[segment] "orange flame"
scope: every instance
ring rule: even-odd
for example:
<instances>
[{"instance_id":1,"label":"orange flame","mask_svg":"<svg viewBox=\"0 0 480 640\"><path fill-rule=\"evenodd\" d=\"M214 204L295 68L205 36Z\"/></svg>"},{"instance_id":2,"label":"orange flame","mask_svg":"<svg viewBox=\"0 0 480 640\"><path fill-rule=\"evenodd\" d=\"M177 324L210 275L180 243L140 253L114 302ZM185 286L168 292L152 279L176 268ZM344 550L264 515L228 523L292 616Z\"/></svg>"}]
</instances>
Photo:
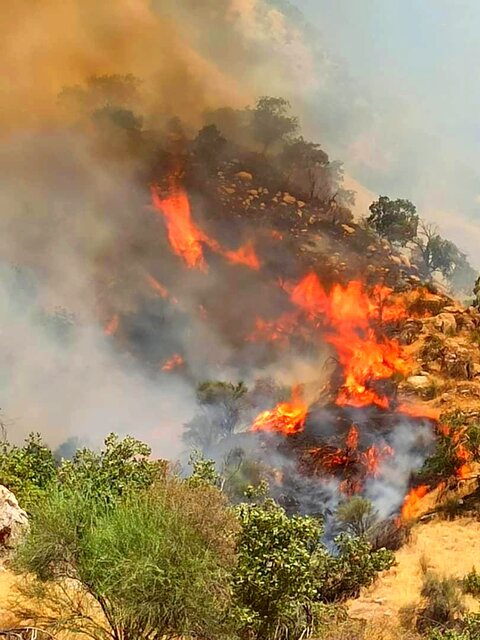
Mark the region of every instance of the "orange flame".
<instances>
[{"instance_id":1,"label":"orange flame","mask_svg":"<svg viewBox=\"0 0 480 640\"><path fill-rule=\"evenodd\" d=\"M110 336L114 335L117 331L119 326L119 316L115 313L104 328L104 333L106 336Z\"/></svg>"},{"instance_id":2,"label":"orange flame","mask_svg":"<svg viewBox=\"0 0 480 640\"><path fill-rule=\"evenodd\" d=\"M260 269L260 262L254 250L252 241L236 250L225 250L215 239L210 237L196 226L192 218L191 209L187 194L184 190L176 186L172 187L169 196L161 198L158 186L151 186L151 194L153 206L165 218L169 243L174 253L182 258L188 268L196 268L203 271L208 270L203 253L203 244L207 245L210 249L222 255L232 264L240 264L256 270Z\"/></svg>"},{"instance_id":3,"label":"orange flame","mask_svg":"<svg viewBox=\"0 0 480 640\"><path fill-rule=\"evenodd\" d=\"M162 371L171 371L185 364L185 360L182 356L178 354L174 354L171 358L167 359L162 366Z\"/></svg>"},{"instance_id":4,"label":"orange flame","mask_svg":"<svg viewBox=\"0 0 480 640\"><path fill-rule=\"evenodd\" d=\"M395 340L378 339L372 326L386 316L390 319L399 317L406 312L397 302L388 300L391 290L377 285L371 297L367 295L360 281L352 281L345 287L336 284L327 296L315 272L311 272L294 287L290 297L293 303L299 307L318 323L322 324L329 330L325 339L336 348L339 360L344 370L345 382L337 400L338 405L365 406L373 403L383 408L389 408L389 398L380 395L370 386L372 382L389 378L395 373L406 375L411 369L410 364L402 352L400 345Z\"/></svg>"},{"instance_id":5,"label":"orange flame","mask_svg":"<svg viewBox=\"0 0 480 640\"><path fill-rule=\"evenodd\" d=\"M147 273L146 277L146 281L155 292L163 298L169 298L169 292L167 288L151 275Z\"/></svg>"},{"instance_id":6,"label":"orange flame","mask_svg":"<svg viewBox=\"0 0 480 640\"><path fill-rule=\"evenodd\" d=\"M253 243L250 241L235 251L225 251L224 255L229 262L233 264L241 264L255 270L259 270L261 265L253 247Z\"/></svg>"},{"instance_id":7,"label":"orange flame","mask_svg":"<svg viewBox=\"0 0 480 640\"><path fill-rule=\"evenodd\" d=\"M177 188L172 189L170 194L165 198L161 199L158 187L152 185L151 190L152 202L157 211L164 216L166 221L168 238L174 253L182 258L188 268L197 268L205 271L207 267L204 259L202 243L211 243L210 239L195 225L192 219L189 200L185 192Z\"/></svg>"},{"instance_id":8,"label":"orange flame","mask_svg":"<svg viewBox=\"0 0 480 640\"><path fill-rule=\"evenodd\" d=\"M420 485L420 486L413 488L406 497L402 508L401 515L403 520L410 520L414 518L418 515L419 509L419 503L422 498L428 493L429 489L429 485Z\"/></svg>"},{"instance_id":9,"label":"orange flame","mask_svg":"<svg viewBox=\"0 0 480 640\"><path fill-rule=\"evenodd\" d=\"M357 425L352 425L346 438L346 448L350 450L354 450L358 449L359 437L359 431Z\"/></svg>"},{"instance_id":10,"label":"orange flame","mask_svg":"<svg viewBox=\"0 0 480 640\"><path fill-rule=\"evenodd\" d=\"M279 403L274 409L265 411L259 414L252 424L251 431L270 431L282 433L286 435L291 435L303 430L308 410L308 406L303 399L299 388L295 387L292 391L292 397L289 402Z\"/></svg>"}]
</instances>

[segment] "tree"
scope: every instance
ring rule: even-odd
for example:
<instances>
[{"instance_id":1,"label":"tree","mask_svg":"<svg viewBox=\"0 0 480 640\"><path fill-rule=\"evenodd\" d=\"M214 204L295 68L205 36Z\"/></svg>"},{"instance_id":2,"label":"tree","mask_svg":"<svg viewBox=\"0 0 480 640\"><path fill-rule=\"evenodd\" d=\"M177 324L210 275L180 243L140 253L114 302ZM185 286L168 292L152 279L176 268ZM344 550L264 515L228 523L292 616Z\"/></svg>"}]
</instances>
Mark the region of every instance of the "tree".
<instances>
[{"instance_id":1,"label":"tree","mask_svg":"<svg viewBox=\"0 0 480 640\"><path fill-rule=\"evenodd\" d=\"M465 265L466 257L453 242L443 239L439 234L435 225L422 222L420 226L421 232L414 242L420 254L420 267L421 271L425 277L431 277L435 272L439 272L446 278L450 279L457 268L461 268Z\"/></svg>"},{"instance_id":2,"label":"tree","mask_svg":"<svg viewBox=\"0 0 480 640\"><path fill-rule=\"evenodd\" d=\"M189 636L213 638L226 636L230 623L228 615L231 600L230 577L234 558L234 538L237 525L219 492L208 486L194 486L173 478L162 481L155 489L129 494L113 504L106 504L92 495L60 486L43 499L34 511L29 532L17 555L15 567L32 577L20 588L23 598L18 612L24 619L57 631L84 633L97 640L123 640Z\"/></svg>"},{"instance_id":3,"label":"tree","mask_svg":"<svg viewBox=\"0 0 480 640\"><path fill-rule=\"evenodd\" d=\"M273 144L282 142L286 139L298 129L298 118L288 115L288 110L290 106L289 102L283 98L263 96L259 98L253 111L253 118L252 125L255 138L262 146L262 151L264 155Z\"/></svg>"},{"instance_id":4,"label":"tree","mask_svg":"<svg viewBox=\"0 0 480 640\"><path fill-rule=\"evenodd\" d=\"M204 127L199 131L193 143L193 149L196 156L211 170L216 169L221 154L226 144L226 140L221 134L215 124L211 124Z\"/></svg>"},{"instance_id":5,"label":"tree","mask_svg":"<svg viewBox=\"0 0 480 640\"><path fill-rule=\"evenodd\" d=\"M190 422L185 425L184 440L192 446L199 447L203 451L208 451L223 439L232 435L239 420L248 388L242 382L235 384L218 381L205 381L198 386L197 393L197 400L201 411Z\"/></svg>"},{"instance_id":6,"label":"tree","mask_svg":"<svg viewBox=\"0 0 480 640\"><path fill-rule=\"evenodd\" d=\"M419 221L419 217L416 212L416 208L409 200L403 199L390 200L387 196L380 196L379 200L372 203L369 208L371 215L366 219L379 235L399 245L404 246L416 237Z\"/></svg>"},{"instance_id":7,"label":"tree","mask_svg":"<svg viewBox=\"0 0 480 640\"><path fill-rule=\"evenodd\" d=\"M307 194L310 199L314 197L318 191L320 182L325 182L327 178L326 171L329 165L328 155L321 149L319 144L308 142L302 137L298 137L285 145L281 154L280 159L281 166L286 172L287 181L295 184L299 186L305 185L305 189Z\"/></svg>"}]
</instances>

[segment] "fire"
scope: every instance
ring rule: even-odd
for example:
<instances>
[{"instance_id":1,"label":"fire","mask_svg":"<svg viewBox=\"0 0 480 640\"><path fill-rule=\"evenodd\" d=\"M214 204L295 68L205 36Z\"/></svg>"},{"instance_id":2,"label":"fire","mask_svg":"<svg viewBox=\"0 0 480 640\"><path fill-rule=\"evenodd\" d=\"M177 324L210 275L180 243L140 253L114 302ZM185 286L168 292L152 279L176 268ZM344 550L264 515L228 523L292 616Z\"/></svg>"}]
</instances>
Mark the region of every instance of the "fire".
<instances>
[{"instance_id":1,"label":"fire","mask_svg":"<svg viewBox=\"0 0 480 640\"><path fill-rule=\"evenodd\" d=\"M347 436L346 441L346 448L350 450L354 450L358 449L359 437L359 431L357 425L352 425Z\"/></svg>"},{"instance_id":2,"label":"fire","mask_svg":"<svg viewBox=\"0 0 480 640\"><path fill-rule=\"evenodd\" d=\"M395 340L379 339L373 327L385 317L398 319L406 312L396 301L389 302L390 289L379 286L375 288L371 298L367 295L361 282L352 280L346 287L335 285L327 296L316 274L311 272L300 281L291 292L291 301L318 324L324 327L326 341L335 346L340 364L343 366L345 381L337 400L337 404L359 407L374 404L385 409L389 407L390 402L389 398L376 392L372 387L373 382L390 378L396 373L407 375L412 366L402 352L401 347Z\"/></svg>"},{"instance_id":3,"label":"fire","mask_svg":"<svg viewBox=\"0 0 480 640\"><path fill-rule=\"evenodd\" d=\"M379 466L384 459L394 455L393 449L387 445L380 448L374 445L373 445L367 449L363 455L365 465L366 475L374 477L377 477L379 473Z\"/></svg>"},{"instance_id":4,"label":"fire","mask_svg":"<svg viewBox=\"0 0 480 640\"><path fill-rule=\"evenodd\" d=\"M119 316L116 314L114 314L104 328L104 333L106 336L110 336L114 335L117 331L119 326Z\"/></svg>"},{"instance_id":5,"label":"fire","mask_svg":"<svg viewBox=\"0 0 480 640\"><path fill-rule=\"evenodd\" d=\"M255 252L252 241L250 241L236 250L227 250L222 247L219 242L202 231L193 221L189 199L184 190L174 185L171 189L169 195L164 198L160 197L160 192L157 186L151 186L151 195L154 208L165 218L169 242L173 252L182 258L187 267L207 271L207 264L204 256L203 245L207 246L213 251L223 256L232 264L240 264L255 270L260 269L260 262Z\"/></svg>"},{"instance_id":6,"label":"fire","mask_svg":"<svg viewBox=\"0 0 480 640\"><path fill-rule=\"evenodd\" d=\"M401 515L403 520L410 520L416 517L418 514L419 508L418 510L420 500L428 493L429 489L429 485L421 485L414 488L410 491L405 500L402 508Z\"/></svg>"},{"instance_id":7,"label":"fire","mask_svg":"<svg viewBox=\"0 0 480 640\"><path fill-rule=\"evenodd\" d=\"M240 264L248 267L254 270L259 270L261 265L253 247L253 243L250 241L235 251L225 251L224 255L229 262L233 264Z\"/></svg>"},{"instance_id":8,"label":"fire","mask_svg":"<svg viewBox=\"0 0 480 640\"><path fill-rule=\"evenodd\" d=\"M181 257L188 268L196 268L205 271L207 267L204 257L202 243L210 243L209 238L193 223L189 201L185 192L177 188L172 189L169 195L162 199L157 186L151 186L151 192L152 202L155 208L166 220L168 238L173 251L177 255Z\"/></svg>"},{"instance_id":9,"label":"fire","mask_svg":"<svg viewBox=\"0 0 480 640\"><path fill-rule=\"evenodd\" d=\"M169 292L167 288L159 282L159 281L149 274L146 274L146 281L155 292L163 298L169 298Z\"/></svg>"},{"instance_id":10,"label":"fire","mask_svg":"<svg viewBox=\"0 0 480 640\"><path fill-rule=\"evenodd\" d=\"M252 424L251 431L272 431L282 433L286 435L291 435L303 430L308 410L308 406L303 398L299 388L295 387L292 392L292 399L288 402L279 403L274 409L265 411L259 414Z\"/></svg>"},{"instance_id":11,"label":"fire","mask_svg":"<svg viewBox=\"0 0 480 640\"><path fill-rule=\"evenodd\" d=\"M162 366L162 371L171 371L175 369L184 365L185 361L182 356L178 354L174 354L171 358L167 359Z\"/></svg>"}]
</instances>

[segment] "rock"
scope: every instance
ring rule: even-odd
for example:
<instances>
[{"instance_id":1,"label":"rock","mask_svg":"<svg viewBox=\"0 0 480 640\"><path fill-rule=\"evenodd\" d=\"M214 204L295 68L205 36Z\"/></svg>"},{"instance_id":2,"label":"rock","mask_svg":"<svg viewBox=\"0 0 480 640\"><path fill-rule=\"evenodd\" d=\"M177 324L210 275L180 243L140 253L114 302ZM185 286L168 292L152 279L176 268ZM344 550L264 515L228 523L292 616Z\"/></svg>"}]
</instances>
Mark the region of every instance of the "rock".
<instances>
[{"instance_id":1,"label":"rock","mask_svg":"<svg viewBox=\"0 0 480 640\"><path fill-rule=\"evenodd\" d=\"M283 197L283 202L287 204L293 205L296 204L296 198L289 194L290 193L285 193Z\"/></svg>"},{"instance_id":2,"label":"rock","mask_svg":"<svg viewBox=\"0 0 480 640\"><path fill-rule=\"evenodd\" d=\"M243 182L251 182L253 179L253 175L250 173L246 171L241 171L237 173L236 172L235 177L238 179Z\"/></svg>"},{"instance_id":3,"label":"rock","mask_svg":"<svg viewBox=\"0 0 480 640\"><path fill-rule=\"evenodd\" d=\"M341 226L345 233L350 234L356 233L355 232L355 228L345 224L342 224Z\"/></svg>"},{"instance_id":4,"label":"rock","mask_svg":"<svg viewBox=\"0 0 480 640\"><path fill-rule=\"evenodd\" d=\"M399 256L391 255L390 254L389 258L391 262L399 266L403 265L402 264L402 261L400 257Z\"/></svg>"},{"instance_id":5,"label":"rock","mask_svg":"<svg viewBox=\"0 0 480 640\"><path fill-rule=\"evenodd\" d=\"M258 196L258 190L256 189L251 189L247 191L248 194L252 196Z\"/></svg>"},{"instance_id":6,"label":"rock","mask_svg":"<svg viewBox=\"0 0 480 640\"><path fill-rule=\"evenodd\" d=\"M17 545L28 528L28 520L27 515L23 509L21 509L14 494L1 484L0 487L0 556L7 554Z\"/></svg>"},{"instance_id":7,"label":"rock","mask_svg":"<svg viewBox=\"0 0 480 640\"><path fill-rule=\"evenodd\" d=\"M223 192L229 195L233 195L236 191L237 190L233 187L228 187L224 186L220 188Z\"/></svg>"},{"instance_id":8,"label":"rock","mask_svg":"<svg viewBox=\"0 0 480 640\"><path fill-rule=\"evenodd\" d=\"M443 312L435 317L434 321L434 325L436 329L447 335L452 335L456 333L457 329L457 324L455 316L451 313Z\"/></svg>"},{"instance_id":9,"label":"rock","mask_svg":"<svg viewBox=\"0 0 480 640\"><path fill-rule=\"evenodd\" d=\"M473 378L474 374L474 365L471 352L467 348L460 346L456 346L450 345L448 349L445 352L443 358L443 364L444 368L450 377L458 379L468 380Z\"/></svg>"},{"instance_id":10,"label":"rock","mask_svg":"<svg viewBox=\"0 0 480 640\"><path fill-rule=\"evenodd\" d=\"M407 378L406 382L410 386L415 390L423 390L429 388L431 385L431 380L429 376L423 375L414 375Z\"/></svg>"},{"instance_id":11,"label":"rock","mask_svg":"<svg viewBox=\"0 0 480 640\"><path fill-rule=\"evenodd\" d=\"M402 264L408 268L412 268L410 267L412 266L410 260L407 255L401 254L400 257Z\"/></svg>"},{"instance_id":12,"label":"rock","mask_svg":"<svg viewBox=\"0 0 480 640\"><path fill-rule=\"evenodd\" d=\"M302 208L306 206L306 203L304 201L298 200L297 201L297 206L300 208Z\"/></svg>"}]
</instances>

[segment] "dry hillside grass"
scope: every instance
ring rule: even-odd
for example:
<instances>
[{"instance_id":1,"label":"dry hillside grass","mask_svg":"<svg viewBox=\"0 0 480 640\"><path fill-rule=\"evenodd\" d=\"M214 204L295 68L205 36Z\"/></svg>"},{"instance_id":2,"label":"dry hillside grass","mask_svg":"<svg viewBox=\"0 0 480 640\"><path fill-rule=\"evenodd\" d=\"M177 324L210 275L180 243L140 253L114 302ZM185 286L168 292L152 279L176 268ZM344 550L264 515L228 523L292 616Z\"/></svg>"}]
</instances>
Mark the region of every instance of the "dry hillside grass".
<instances>
[{"instance_id":1,"label":"dry hillside grass","mask_svg":"<svg viewBox=\"0 0 480 640\"><path fill-rule=\"evenodd\" d=\"M439 520L417 525L413 531L411 541L396 553L397 565L380 577L377 582L356 600L351 602L349 609L352 616L378 622L383 619L396 620L401 608L419 602L422 579L422 564L440 575L462 577L470 571L475 563L480 569L480 521L462 518L454 521ZM478 610L478 603L472 598L467 598L467 604L472 611Z\"/></svg>"}]
</instances>

